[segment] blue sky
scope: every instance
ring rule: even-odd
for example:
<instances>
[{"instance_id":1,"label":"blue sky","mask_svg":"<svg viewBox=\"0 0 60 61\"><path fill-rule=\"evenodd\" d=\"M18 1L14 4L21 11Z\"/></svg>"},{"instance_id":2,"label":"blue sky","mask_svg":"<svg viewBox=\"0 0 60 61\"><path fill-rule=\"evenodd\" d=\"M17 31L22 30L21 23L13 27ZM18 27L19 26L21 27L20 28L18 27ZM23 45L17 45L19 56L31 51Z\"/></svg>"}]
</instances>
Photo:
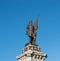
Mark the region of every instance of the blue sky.
<instances>
[{"instance_id":1,"label":"blue sky","mask_svg":"<svg viewBox=\"0 0 60 61\"><path fill-rule=\"evenodd\" d=\"M26 32L26 27L30 20L32 19L33 23L34 22L38 14L40 14L38 26L37 39L36 41L39 46L40 46L41 50L43 53L47 53L48 56L46 60L44 61L60 61L60 0L0 0L0 61L17 61L16 58L17 55L21 54L22 50L23 46L24 48L25 43L29 42L28 41L28 35L27 37L25 30Z\"/></svg>"}]
</instances>

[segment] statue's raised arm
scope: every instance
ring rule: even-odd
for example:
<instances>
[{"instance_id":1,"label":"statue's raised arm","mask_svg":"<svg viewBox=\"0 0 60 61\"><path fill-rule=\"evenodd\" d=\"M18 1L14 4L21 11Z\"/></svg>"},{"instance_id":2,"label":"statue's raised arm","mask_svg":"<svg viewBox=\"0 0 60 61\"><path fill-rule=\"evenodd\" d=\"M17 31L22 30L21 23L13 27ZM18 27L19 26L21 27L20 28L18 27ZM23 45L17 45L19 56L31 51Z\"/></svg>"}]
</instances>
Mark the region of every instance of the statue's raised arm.
<instances>
[{"instance_id":1,"label":"statue's raised arm","mask_svg":"<svg viewBox=\"0 0 60 61\"><path fill-rule=\"evenodd\" d=\"M34 24L34 29L37 30L38 28L38 18L36 18L36 20Z\"/></svg>"}]
</instances>

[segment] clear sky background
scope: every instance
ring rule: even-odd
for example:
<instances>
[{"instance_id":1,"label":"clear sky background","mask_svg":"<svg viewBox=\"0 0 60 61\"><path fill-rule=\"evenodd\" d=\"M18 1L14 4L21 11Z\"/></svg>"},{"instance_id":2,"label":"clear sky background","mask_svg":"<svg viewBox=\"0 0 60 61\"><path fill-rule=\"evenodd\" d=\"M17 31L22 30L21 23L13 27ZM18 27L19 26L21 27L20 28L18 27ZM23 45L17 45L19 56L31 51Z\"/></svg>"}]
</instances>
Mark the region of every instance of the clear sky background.
<instances>
[{"instance_id":1,"label":"clear sky background","mask_svg":"<svg viewBox=\"0 0 60 61\"><path fill-rule=\"evenodd\" d=\"M26 32L26 27L30 20L31 20L32 18L33 24L38 14L40 14L38 26L37 39L37 41L36 39L38 45L40 46L41 50L43 53L47 53L48 56L46 60L44 61L60 61L60 0L0 0L0 61L17 61L16 59L16 55L17 57L20 53L21 55L22 49L24 46L26 42L27 44L28 40L28 35L27 37L25 30Z\"/></svg>"}]
</instances>

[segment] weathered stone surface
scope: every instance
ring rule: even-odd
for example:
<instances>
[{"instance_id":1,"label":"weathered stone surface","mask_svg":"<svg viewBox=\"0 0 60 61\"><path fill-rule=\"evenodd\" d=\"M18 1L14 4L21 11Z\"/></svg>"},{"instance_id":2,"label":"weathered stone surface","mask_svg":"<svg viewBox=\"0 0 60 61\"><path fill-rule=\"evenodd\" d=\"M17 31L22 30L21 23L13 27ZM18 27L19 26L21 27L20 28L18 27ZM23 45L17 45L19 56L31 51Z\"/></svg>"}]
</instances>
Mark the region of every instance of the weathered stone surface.
<instances>
[{"instance_id":1,"label":"weathered stone surface","mask_svg":"<svg viewBox=\"0 0 60 61\"><path fill-rule=\"evenodd\" d=\"M18 61L22 60L23 61L43 61L46 57L47 55L41 52L39 47L34 45L29 44L28 46L27 44L27 46L23 48L23 52L22 54L16 57ZM26 52L24 49L27 48ZM35 46L36 49L34 49ZM31 48L30 49L30 47L31 47Z\"/></svg>"}]
</instances>

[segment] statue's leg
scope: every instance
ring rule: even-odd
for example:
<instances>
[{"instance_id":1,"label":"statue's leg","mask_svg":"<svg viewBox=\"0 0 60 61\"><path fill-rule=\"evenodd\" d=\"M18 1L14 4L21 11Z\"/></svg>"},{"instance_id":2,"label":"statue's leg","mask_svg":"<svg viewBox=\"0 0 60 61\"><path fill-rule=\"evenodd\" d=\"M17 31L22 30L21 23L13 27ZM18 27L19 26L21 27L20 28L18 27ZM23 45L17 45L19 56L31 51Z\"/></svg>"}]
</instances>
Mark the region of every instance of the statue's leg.
<instances>
[{"instance_id":1,"label":"statue's leg","mask_svg":"<svg viewBox=\"0 0 60 61\"><path fill-rule=\"evenodd\" d=\"M29 39L30 42L28 43L31 43L31 38L30 36Z\"/></svg>"},{"instance_id":2,"label":"statue's leg","mask_svg":"<svg viewBox=\"0 0 60 61\"><path fill-rule=\"evenodd\" d=\"M29 38L30 42L28 43L32 44L33 42L33 38L31 37Z\"/></svg>"},{"instance_id":3,"label":"statue's leg","mask_svg":"<svg viewBox=\"0 0 60 61\"><path fill-rule=\"evenodd\" d=\"M34 37L33 42L34 46L36 43L36 38Z\"/></svg>"}]
</instances>

